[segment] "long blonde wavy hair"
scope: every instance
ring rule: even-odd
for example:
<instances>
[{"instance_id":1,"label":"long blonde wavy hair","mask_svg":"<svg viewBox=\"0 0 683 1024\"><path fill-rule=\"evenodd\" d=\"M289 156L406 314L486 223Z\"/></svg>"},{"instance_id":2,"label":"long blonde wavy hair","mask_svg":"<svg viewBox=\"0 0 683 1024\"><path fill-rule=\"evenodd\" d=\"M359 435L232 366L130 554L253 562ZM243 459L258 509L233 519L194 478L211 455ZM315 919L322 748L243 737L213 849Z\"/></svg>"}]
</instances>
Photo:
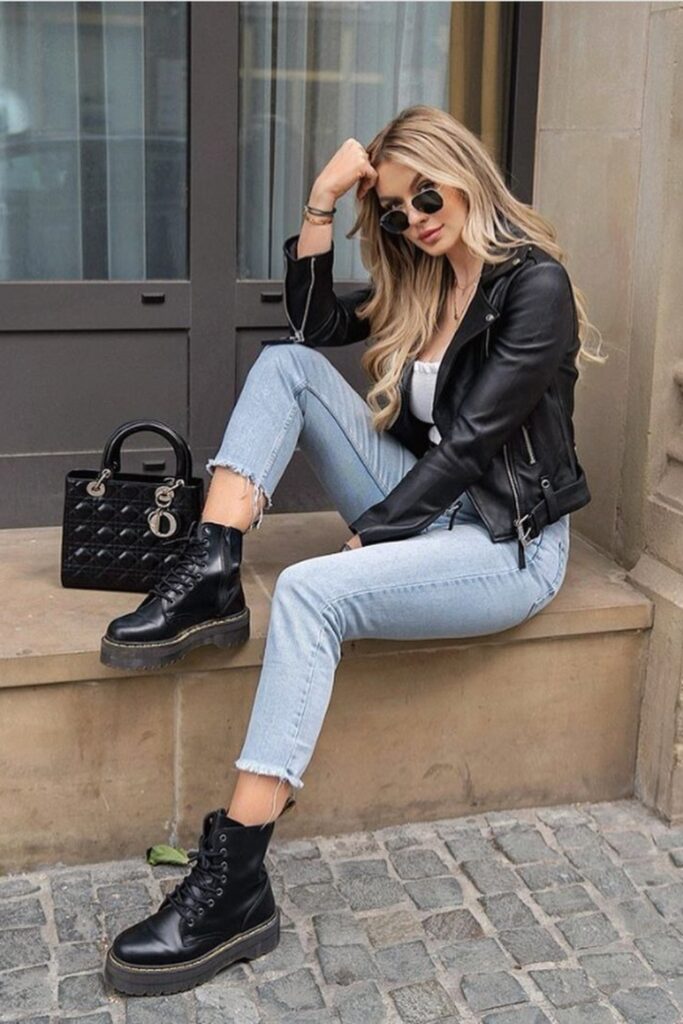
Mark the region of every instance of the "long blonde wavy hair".
<instances>
[{"instance_id":1,"label":"long blonde wavy hair","mask_svg":"<svg viewBox=\"0 0 683 1024\"><path fill-rule=\"evenodd\" d=\"M500 170L480 140L451 114L426 104L406 107L375 136L366 149L373 169L387 159L403 165L439 184L457 188L469 208L461 236L471 255L494 265L508 259L513 249L532 241L563 264L565 255L557 244L555 226L530 206L519 201L506 187ZM375 288L371 297L358 307L357 314L370 320L372 342L361 357L361 365L373 382L365 398L373 412L373 426L378 431L389 428L399 414L401 398L398 384L406 361L419 353L435 332L446 297L455 281L452 266L445 255L436 259L409 242L403 235L390 235L378 225L382 210L374 187L356 205L356 220L347 238L360 232L361 258ZM580 344L576 362L577 374L581 375L580 359L603 365L607 357L585 346L589 330L601 335L588 319L584 294L571 282L577 311Z\"/></svg>"}]
</instances>

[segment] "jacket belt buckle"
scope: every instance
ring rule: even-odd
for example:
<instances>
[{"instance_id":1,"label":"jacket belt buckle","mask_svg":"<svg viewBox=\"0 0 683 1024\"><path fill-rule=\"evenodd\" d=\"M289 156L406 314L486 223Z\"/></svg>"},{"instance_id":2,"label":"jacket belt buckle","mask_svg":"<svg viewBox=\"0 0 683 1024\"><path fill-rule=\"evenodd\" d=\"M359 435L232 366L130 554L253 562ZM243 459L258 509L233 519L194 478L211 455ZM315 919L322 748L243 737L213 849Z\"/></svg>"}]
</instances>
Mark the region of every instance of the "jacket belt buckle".
<instances>
[{"instance_id":1,"label":"jacket belt buckle","mask_svg":"<svg viewBox=\"0 0 683 1024\"><path fill-rule=\"evenodd\" d=\"M533 518L529 512L519 519L515 519L514 521L517 531L518 538L520 542L524 547L528 546L533 538L530 534L534 527ZM526 529L524 525L525 520L532 520Z\"/></svg>"}]
</instances>

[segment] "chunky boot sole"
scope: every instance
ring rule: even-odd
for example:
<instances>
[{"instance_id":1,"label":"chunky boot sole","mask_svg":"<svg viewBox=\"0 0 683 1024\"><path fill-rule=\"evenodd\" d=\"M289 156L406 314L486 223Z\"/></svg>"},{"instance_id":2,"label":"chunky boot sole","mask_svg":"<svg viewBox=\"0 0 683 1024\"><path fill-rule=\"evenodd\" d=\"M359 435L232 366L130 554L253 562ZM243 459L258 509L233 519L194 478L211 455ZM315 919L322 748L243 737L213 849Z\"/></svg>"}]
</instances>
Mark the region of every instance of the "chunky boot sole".
<instances>
[{"instance_id":1,"label":"chunky boot sole","mask_svg":"<svg viewBox=\"0 0 683 1024\"><path fill-rule=\"evenodd\" d=\"M193 988L211 979L220 971L238 960L255 959L268 953L278 946L280 935L280 913L278 907L273 917L249 931L236 936L200 957L182 964L153 967L140 967L120 961L110 950L107 955L104 967L104 978L115 990L128 995L153 995L172 994Z\"/></svg>"},{"instance_id":2,"label":"chunky boot sole","mask_svg":"<svg viewBox=\"0 0 683 1024\"><path fill-rule=\"evenodd\" d=\"M124 642L111 640L104 636L101 643L100 661L105 665L117 668L144 670L155 669L177 661L193 648L210 644L220 647L226 647L241 644L249 639L250 631L250 612L246 606L242 611L226 618L210 620L188 628L172 638L160 641L144 642Z\"/></svg>"}]
</instances>

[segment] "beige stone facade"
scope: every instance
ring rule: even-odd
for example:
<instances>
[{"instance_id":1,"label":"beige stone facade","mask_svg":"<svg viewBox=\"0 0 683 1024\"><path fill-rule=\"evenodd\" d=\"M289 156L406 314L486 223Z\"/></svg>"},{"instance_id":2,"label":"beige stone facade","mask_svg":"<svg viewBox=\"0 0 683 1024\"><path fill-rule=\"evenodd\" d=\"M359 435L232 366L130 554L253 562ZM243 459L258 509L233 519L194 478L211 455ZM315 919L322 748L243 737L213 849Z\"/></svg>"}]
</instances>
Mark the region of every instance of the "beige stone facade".
<instances>
[{"instance_id":1,"label":"beige stone facade","mask_svg":"<svg viewBox=\"0 0 683 1024\"><path fill-rule=\"evenodd\" d=\"M683 5L679 3L545 3L544 7L535 205L555 222L571 273L589 301L589 316L602 332L608 361L603 368L588 366L577 389L577 446L591 486L593 502L573 517L574 528L626 568L631 581L653 600L655 608L641 714L635 794L670 820L683 820L683 772L681 764L683 630L683 291L680 280L683 257Z\"/></svg>"}]
</instances>

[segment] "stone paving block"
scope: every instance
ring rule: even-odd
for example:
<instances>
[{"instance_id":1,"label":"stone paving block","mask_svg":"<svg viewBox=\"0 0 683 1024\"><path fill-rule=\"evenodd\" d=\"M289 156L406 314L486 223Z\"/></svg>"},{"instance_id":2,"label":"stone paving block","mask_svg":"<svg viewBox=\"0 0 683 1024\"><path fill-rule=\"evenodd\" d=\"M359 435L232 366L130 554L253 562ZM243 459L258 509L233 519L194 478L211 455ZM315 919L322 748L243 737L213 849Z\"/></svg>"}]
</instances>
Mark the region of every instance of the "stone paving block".
<instances>
[{"instance_id":1,"label":"stone paving block","mask_svg":"<svg viewBox=\"0 0 683 1024\"><path fill-rule=\"evenodd\" d=\"M212 982L200 986L195 989L197 1024L261 1024L261 1015L253 994L239 988L217 984L222 975L218 975Z\"/></svg>"},{"instance_id":2,"label":"stone paving block","mask_svg":"<svg viewBox=\"0 0 683 1024\"><path fill-rule=\"evenodd\" d=\"M424 943L418 940L404 943L379 950L375 953L375 958L382 976L386 982L392 983L425 981L434 976L435 972L435 966L431 959Z\"/></svg>"},{"instance_id":3,"label":"stone paving block","mask_svg":"<svg viewBox=\"0 0 683 1024\"><path fill-rule=\"evenodd\" d=\"M588 1003L566 1009L555 1009L556 1024L614 1024L615 1017L608 1007L603 1004L595 1003Z\"/></svg>"},{"instance_id":4,"label":"stone paving block","mask_svg":"<svg viewBox=\"0 0 683 1024\"><path fill-rule=\"evenodd\" d=\"M619 855L624 860L642 858L656 853L656 848L650 837L634 830L619 830L605 833L605 838L607 842Z\"/></svg>"},{"instance_id":5,"label":"stone paving block","mask_svg":"<svg viewBox=\"0 0 683 1024\"><path fill-rule=\"evenodd\" d=\"M52 1008L54 996L51 988L47 965L19 970L0 973L0 1012L6 1018L13 1014L18 1021L29 1014L41 1013Z\"/></svg>"},{"instance_id":6,"label":"stone paving block","mask_svg":"<svg viewBox=\"0 0 683 1024\"><path fill-rule=\"evenodd\" d=\"M598 890L602 895L610 899L621 899L634 898L638 895L638 891L627 876L622 868L615 864L601 851L597 851L590 848L579 848L568 851L568 856L574 865Z\"/></svg>"},{"instance_id":7,"label":"stone paving block","mask_svg":"<svg viewBox=\"0 0 683 1024\"><path fill-rule=\"evenodd\" d=\"M0 879L0 899L23 896L40 892L40 885L34 881L27 877L17 876L8 876Z\"/></svg>"},{"instance_id":8,"label":"stone paving block","mask_svg":"<svg viewBox=\"0 0 683 1024\"><path fill-rule=\"evenodd\" d=\"M434 822L413 822L401 825L389 826L374 832L375 837L383 844L386 849L391 851L403 849L410 846L431 843L437 836Z\"/></svg>"},{"instance_id":9,"label":"stone paving block","mask_svg":"<svg viewBox=\"0 0 683 1024\"><path fill-rule=\"evenodd\" d=\"M460 829L451 833L439 831L449 852L458 863L467 860L473 860L488 859L495 854L495 847L491 839L484 837L478 827L468 829Z\"/></svg>"},{"instance_id":10,"label":"stone paving block","mask_svg":"<svg viewBox=\"0 0 683 1024\"><path fill-rule=\"evenodd\" d=\"M505 854L512 861L516 864L545 861L551 861L557 859L557 851L548 846L540 832L536 828L516 825L508 828L493 829L495 843Z\"/></svg>"},{"instance_id":11,"label":"stone paving block","mask_svg":"<svg viewBox=\"0 0 683 1024\"><path fill-rule=\"evenodd\" d=\"M538 923L530 908L522 901L516 893L505 893L496 895L479 897L479 902L485 911L488 917L496 928L530 927Z\"/></svg>"},{"instance_id":12,"label":"stone paving block","mask_svg":"<svg viewBox=\"0 0 683 1024\"><path fill-rule=\"evenodd\" d=\"M117 913L124 910L136 910L142 919L147 916L152 906L152 900L149 890L141 881L135 881L130 883L120 882L108 885L100 886L95 889L96 899L104 913Z\"/></svg>"},{"instance_id":13,"label":"stone paving block","mask_svg":"<svg viewBox=\"0 0 683 1024\"><path fill-rule=\"evenodd\" d=\"M58 1003L60 1010L75 1011L83 1011L99 1009L107 1003L109 994L105 989L102 972L94 972L64 977L58 982Z\"/></svg>"},{"instance_id":14,"label":"stone paving block","mask_svg":"<svg viewBox=\"0 0 683 1024\"><path fill-rule=\"evenodd\" d=\"M374 947L382 947L395 944L415 938L424 938L424 930L420 921L414 910L400 909L386 913L376 914L365 918L363 923L369 939Z\"/></svg>"},{"instance_id":15,"label":"stone paving block","mask_svg":"<svg viewBox=\"0 0 683 1024\"><path fill-rule=\"evenodd\" d=\"M389 877L388 865L386 860L379 858L374 858L370 859L361 859L335 862L335 874L340 879L347 879L371 876L376 877Z\"/></svg>"},{"instance_id":16,"label":"stone paving block","mask_svg":"<svg viewBox=\"0 0 683 1024\"><path fill-rule=\"evenodd\" d=\"M588 824L578 824L580 825L562 826L555 830L555 837L560 846L566 851L576 848L584 848L601 849L604 843L600 834L595 828Z\"/></svg>"},{"instance_id":17,"label":"stone paving block","mask_svg":"<svg viewBox=\"0 0 683 1024\"><path fill-rule=\"evenodd\" d=\"M683 827L665 829L662 833L654 835L654 841L659 849L668 851L672 849L683 848Z\"/></svg>"},{"instance_id":18,"label":"stone paving block","mask_svg":"<svg viewBox=\"0 0 683 1024\"><path fill-rule=\"evenodd\" d=\"M304 964L305 953L297 934L292 931L287 932L281 931L279 945L267 955L250 961L251 968L257 976L261 976L269 971L280 970L291 970Z\"/></svg>"},{"instance_id":19,"label":"stone paving block","mask_svg":"<svg viewBox=\"0 0 683 1024\"><path fill-rule=\"evenodd\" d=\"M519 966L526 966L533 963L560 962L566 959L567 955L551 935L541 926L526 927L503 930L498 933L498 939Z\"/></svg>"},{"instance_id":20,"label":"stone paving block","mask_svg":"<svg viewBox=\"0 0 683 1024\"><path fill-rule=\"evenodd\" d=\"M449 941L471 938L478 938L484 934L481 925L467 908L437 913L425 918L422 922L423 929L432 937L438 940Z\"/></svg>"},{"instance_id":21,"label":"stone paving block","mask_svg":"<svg viewBox=\"0 0 683 1024\"><path fill-rule=\"evenodd\" d=\"M555 969L536 969L529 972L530 976L545 996L555 1007L563 1008L596 1000L597 994L590 982L584 970L571 968Z\"/></svg>"},{"instance_id":22,"label":"stone paving block","mask_svg":"<svg viewBox=\"0 0 683 1024\"><path fill-rule=\"evenodd\" d=\"M326 984L341 985L349 985L359 981L377 978L379 974L377 966L374 961L366 946L358 944L343 946L318 946L317 954Z\"/></svg>"},{"instance_id":23,"label":"stone paving block","mask_svg":"<svg viewBox=\"0 0 683 1024\"><path fill-rule=\"evenodd\" d=\"M555 829L562 826L566 826L590 823L591 819L587 812L575 807L558 805L560 806L548 808L540 808L536 810L536 817L541 821L552 829Z\"/></svg>"},{"instance_id":24,"label":"stone paving block","mask_svg":"<svg viewBox=\"0 0 683 1024\"><path fill-rule=\"evenodd\" d=\"M312 921L318 943L326 946L360 944L366 941L366 932L362 925L349 910L318 914L314 915Z\"/></svg>"},{"instance_id":25,"label":"stone paving block","mask_svg":"<svg viewBox=\"0 0 683 1024\"><path fill-rule=\"evenodd\" d=\"M327 883L318 883L293 887L287 891L287 896L298 909L308 914L344 908L346 904L345 900L334 885Z\"/></svg>"},{"instance_id":26,"label":"stone paving block","mask_svg":"<svg viewBox=\"0 0 683 1024\"><path fill-rule=\"evenodd\" d=\"M265 1024L340 1024L341 1019L337 1009L329 1008L310 1010L300 1010L282 1013L282 1011L272 1008L268 1008L264 1020Z\"/></svg>"},{"instance_id":27,"label":"stone paving block","mask_svg":"<svg viewBox=\"0 0 683 1024\"><path fill-rule=\"evenodd\" d=\"M450 873L448 867L435 851L418 847L411 847L407 849L393 852L390 856L397 873L403 879L417 879L435 876L446 876Z\"/></svg>"},{"instance_id":28,"label":"stone paving block","mask_svg":"<svg viewBox=\"0 0 683 1024\"><path fill-rule=\"evenodd\" d=\"M34 1016L27 1018L22 1018L20 1024L50 1024L50 1020L49 1016L44 1016ZM58 1024L63 1024L61 1017ZM16 1024L13 1020L10 1024ZM69 1019L73 1021L74 1017ZM105 1024L109 1024L109 1022L105 1022Z\"/></svg>"},{"instance_id":29,"label":"stone paving block","mask_svg":"<svg viewBox=\"0 0 683 1024\"><path fill-rule=\"evenodd\" d=\"M438 950L438 958L446 969L455 973L473 973L479 971L493 971L511 967L511 961L494 938L487 938L459 941Z\"/></svg>"},{"instance_id":30,"label":"stone paving block","mask_svg":"<svg viewBox=\"0 0 683 1024\"><path fill-rule=\"evenodd\" d=\"M651 971L635 954L627 952L609 952L605 953L583 954L578 957L579 962L596 986L605 994L609 995L621 988L627 988L637 985L646 985L654 983L656 979Z\"/></svg>"},{"instance_id":31,"label":"stone paving block","mask_svg":"<svg viewBox=\"0 0 683 1024\"><path fill-rule=\"evenodd\" d=\"M380 843L376 835L372 831L351 833L347 835L343 834L319 839L318 844L322 853L327 860L344 859L352 857L378 855L382 852Z\"/></svg>"},{"instance_id":32,"label":"stone paving block","mask_svg":"<svg viewBox=\"0 0 683 1024\"><path fill-rule=\"evenodd\" d=\"M126 1024L183 1024L192 1024L195 1012L195 1007L192 993L181 993L173 995L131 998L125 1000L126 1012Z\"/></svg>"},{"instance_id":33,"label":"stone paving block","mask_svg":"<svg viewBox=\"0 0 683 1024\"><path fill-rule=\"evenodd\" d=\"M281 876L286 888L314 883L329 882L334 880L329 865L320 859L289 858L281 862Z\"/></svg>"},{"instance_id":34,"label":"stone paving block","mask_svg":"<svg viewBox=\"0 0 683 1024\"><path fill-rule=\"evenodd\" d=\"M669 919L680 917L683 915L683 882L678 882L669 885L659 886L648 889L646 894L660 914Z\"/></svg>"},{"instance_id":35,"label":"stone paving block","mask_svg":"<svg viewBox=\"0 0 683 1024\"><path fill-rule=\"evenodd\" d=\"M525 1006L516 1006L510 1009L495 1012L488 1014L482 1018L482 1024L550 1024L549 1019L540 1008L530 1005Z\"/></svg>"},{"instance_id":36,"label":"stone paving block","mask_svg":"<svg viewBox=\"0 0 683 1024\"><path fill-rule=\"evenodd\" d=\"M469 1006L476 1011L490 1010L494 1008L528 1001L528 996L517 980L510 974L506 972L495 972L478 974L464 975L460 982L460 988Z\"/></svg>"},{"instance_id":37,"label":"stone paving block","mask_svg":"<svg viewBox=\"0 0 683 1024\"><path fill-rule=\"evenodd\" d=\"M318 843L309 839L302 839L290 840L285 843L275 837L271 842L269 848L269 854L277 863L294 859L319 859L321 855ZM327 848L329 856L336 847L335 839L331 839Z\"/></svg>"},{"instance_id":38,"label":"stone paving block","mask_svg":"<svg viewBox=\"0 0 683 1024\"><path fill-rule=\"evenodd\" d=\"M16 928L22 928L34 925L44 925L47 921L40 900L36 897L30 897L21 899L1 901L0 906L0 931Z\"/></svg>"},{"instance_id":39,"label":"stone paving block","mask_svg":"<svg viewBox=\"0 0 683 1024\"><path fill-rule=\"evenodd\" d=\"M403 885L398 880L379 876L364 875L355 878L341 879L336 883L341 894L348 902L353 911L362 911L387 907L405 901L406 895ZM340 898L340 903L325 907L315 906L314 910L333 909L340 905L344 905Z\"/></svg>"},{"instance_id":40,"label":"stone paving block","mask_svg":"<svg viewBox=\"0 0 683 1024\"><path fill-rule=\"evenodd\" d=\"M600 826L606 830L623 826L628 826L636 820L653 828L662 824L656 815L634 798L626 798L621 800L597 802L585 805L586 811Z\"/></svg>"},{"instance_id":41,"label":"stone paving block","mask_svg":"<svg viewBox=\"0 0 683 1024\"><path fill-rule=\"evenodd\" d=\"M448 1015L453 1015L453 1019L457 1021L456 1008L449 994L437 980L433 980L390 990L389 994L395 1005L401 1020L408 1024L430 1024L439 1022Z\"/></svg>"},{"instance_id":42,"label":"stone paving block","mask_svg":"<svg viewBox=\"0 0 683 1024\"><path fill-rule=\"evenodd\" d=\"M375 983L371 981L357 983L358 985L341 990L341 994L337 996L337 1009L339 1013L341 1024L385 1024L387 1017L386 1009L380 993Z\"/></svg>"},{"instance_id":43,"label":"stone paving block","mask_svg":"<svg viewBox=\"0 0 683 1024\"><path fill-rule=\"evenodd\" d=\"M560 888L536 892L533 897L546 914L552 917L561 917L586 911L597 911L597 906L583 885L571 885Z\"/></svg>"},{"instance_id":44,"label":"stone paving block","mask_svg":"<svg viewBox=\"0 0 683 1024\"><path fill-rule=\"evenodd\" d=\"M517 867L517 874L521 877L528 889L534 892L550 888L555 888L581 882L583 877L567 861L558 861L554 863L542 863Z\"/></svg>"},{"instance_id":45,"label":"stone paving block","mask_svg":"<svg viewBox=\"0 0 683 1024\"><path fill-rule=\"evenodd\" d=\"M656 972L665 976L683 976L683 942L680 937L671 931L647 937L636 938L633 942L644 958Z\"/></svg>"},{"instance_id":46,"label":"stone paving block","mask_svg":"<svg viewBox=\"0 0 683 1024\"><path fill-rule=\"evenodd\" d=\"M615 921L621 922L622 929L632 937L639 937L649 935L667 930L668 926L666 920L657 912L649 901L644 896L635 899L616 903L613 913Z\"/></svg>"},{"instance_id":47,"label":"stone paving block","mask_svg":"<svg viewBox=\"0 0 683 1024\"><path fill-rule=\"evenodd\" d=\"M310 968L301 968L296 971L276 979L264 982L257 986L257 992L265 1008L272 1007L276 1009L289 1011L322 1008L324 1003L318 984Z\"/></svg>"},{"instance_id":48,"label":"stone paving block","mask_svg":"<svg viewBox=\"0 0 683 1024\"><path fill-rule=\"evenodd\" d=\"M49 876L50 886L54 907L54 915L59 941L82 941L95 940L100 937L96 903L89 874L61 872Z\"/></svg>"},{"instance_id":49,"label":"stone paving block","mask_svg":"<svg viewBox=\"0 0 683 1024\"><path fill-rule=\"evenodd\" d=\"M621 991L614 994L612 1001L628 1024L680 1024L680 1017L679 1012L669 997L663 989L656 987L645 987Z\"/></svg>"},{"instance_id":50,"label":"stone paving block","mask_svg":"<svg viewBox=\"0 0 683 1024\"><path fill-rule=\"evenodd\" d=\"M518 888L518 880L514 872L504 864L494 859L467 860L462 862L461 867L463 871L480 892L487 894L506 892L512 892Z\"/></svg>"},{"instance_id":51,"label":"stone paving block","mask_svg":"<svg viewBox=\"0 0 683 1024\"><path fill-rule=\"evenodd\" d=\"M50 958L50 949L42 937L40 929L32 927L0 932L0 971L38 966L47 963Z\"/></svg>"},{"instance_id":52,"label":"stone paving block","mask_svg":"<svg viewBox=\"0 0 683 1024\"><path fill-rule=\"evenodd\" d=\"M130 859L119 861L110 861L92 865L88 865L87 871L94 886L114 883L121 880L126 881L142 880L149 882L154 877L152 866L138 858ZM170 865L164 865L166 873L170 874L176 866ZM188 866L182 866L181 871L188 873Z\"/></svg>"},{"instance_id":53,"label":"stone paving block","mask_svg":"<svg viewBox=\"0 0 683 1024\"><path fill-rule=\"evenodd\" d=\"M405 889L419 909L428 910L454 906L462 903L463 899L462 890L458 881L453 877L448 876L405 882Z\"/></svg>"},{"instance_id":54,"label":"stone paving block","mask_svg":"<svg viewBox=\"0 0 683 1024\"><path fill-rule=\"evenodd\" d=\"M668 977L664 979L660 979L660 983L666 986L667 990L679 1007L683 1009L683 977ZM683 1020L683 1014L681 1019Z\"/></svg>"},{"instance_id":55,"label":"stone paving block","mask_svg":"<svg viewBox=\"0 0 683 1024\"><path fill-rule=\"evenodd\" d=\"M640 860L633 860L623 866L630 879L636 886L645 887L667 884L675 881L675 873L672 869L671 863L660 857L651 857Z\"/></svg>"},{"instance_id":56,"label":"stone paving block","mask_svg":"<svg viewBox=\"0 0 683 1024\"><path fill-rule=\"evenodd\" d=\"M603 946L619 939L619 935L606 916L602 913L593 913L580 915L557 922L557 926L569 944L575 949L581 949L593 946Z\"/></svg>"},{"instance_id":57,"label":"stone paving block","mask_svg":"<svg viewBox=\"0 0 683 1024\"><path fill-rule=\"evenodd\" d=\"M70 1017L59 1016L59 1024L111 1024L112 1019L109 1012L104 1011L84 1016ZM21 1024L35 1024L35 1019L32 1021L22 1021ZM47 1024L49 1018L43 1018Z\"/></svg>"}]
</instances>

